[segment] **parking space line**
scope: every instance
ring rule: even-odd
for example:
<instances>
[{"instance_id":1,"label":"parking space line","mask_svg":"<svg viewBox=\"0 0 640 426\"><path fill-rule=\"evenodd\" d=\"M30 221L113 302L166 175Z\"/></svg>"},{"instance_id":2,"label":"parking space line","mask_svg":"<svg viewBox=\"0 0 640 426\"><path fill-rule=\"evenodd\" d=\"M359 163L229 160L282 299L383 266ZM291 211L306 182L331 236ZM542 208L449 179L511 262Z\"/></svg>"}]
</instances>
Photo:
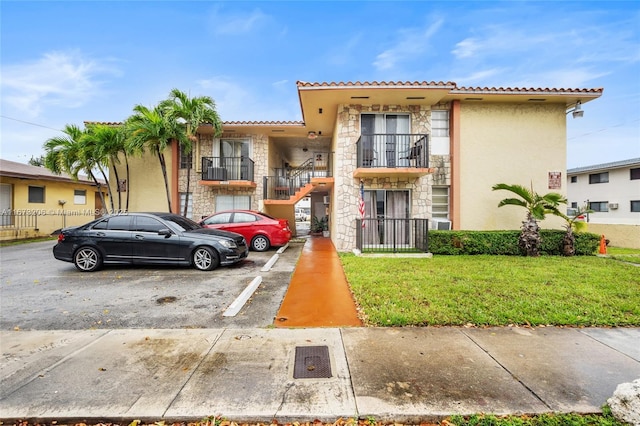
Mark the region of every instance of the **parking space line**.
<instances>
[{"instance_id":1,"label":"parking space line","mask_svg":"<svg viewBox=\"0 0 640 426\"><path fill-rule=\"evenodd\" d=\"M235 316L240 310L255 291L258 287L262 281L262 276L257 276L229 306L222 315L225 316Z\"/></svg>"},{"instance_id":2,"label":"parking space line","mask_svg":"<svg viewBox=\"0 0 640 426\"><path fill-rule=\"evenodd\" d=\"M261 272L268 272L278 259L280 257L279 256L276 252L270 259L263 267L261 270Z\"/></svg>"}]
</instances>

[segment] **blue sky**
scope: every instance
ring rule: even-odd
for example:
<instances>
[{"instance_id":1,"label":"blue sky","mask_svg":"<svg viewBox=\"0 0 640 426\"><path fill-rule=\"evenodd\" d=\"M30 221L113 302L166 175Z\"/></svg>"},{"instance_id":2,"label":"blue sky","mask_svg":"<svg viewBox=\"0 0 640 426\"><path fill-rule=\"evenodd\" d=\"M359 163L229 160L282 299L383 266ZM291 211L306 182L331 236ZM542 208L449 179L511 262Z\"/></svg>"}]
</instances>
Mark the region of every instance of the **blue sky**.
<instances>
[{"instance_id":1,"label":"blue sky","mask_svg":"<svg viewBox=\"0 0 640 426\"><path fill-rule=\"evenodd\" d=\"M640 157L640 1L511 1L507 2L365 1L224 1L220 2L202 1L0 1L1 36L1 158L25 163L43 153L42 145L67 124L82 126L84 121L123 121L137 103L153 107L175 87L193 96L212 96L223 121L246 120L302 120L295 82L368 81L453 81L464 87L604 88L603 97L584 105L584 118L574 119L567 115L568 168Z\"/></svg>"}]
</instances>

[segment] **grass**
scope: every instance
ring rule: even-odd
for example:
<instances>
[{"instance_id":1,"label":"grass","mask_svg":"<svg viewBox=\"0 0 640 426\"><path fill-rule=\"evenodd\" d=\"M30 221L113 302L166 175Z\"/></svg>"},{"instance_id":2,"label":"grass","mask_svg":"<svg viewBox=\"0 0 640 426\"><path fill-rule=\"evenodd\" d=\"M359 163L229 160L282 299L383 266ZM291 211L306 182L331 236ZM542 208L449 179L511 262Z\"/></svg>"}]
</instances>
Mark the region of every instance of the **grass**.
<instances>
[{"instance_id":1,"label":"grass","mask_svg":"<svg viewBox=\"0 0 640 426\"><path fill-rule=\"evenodd\" d=\"M431 259L419 258L371 258L342 253L340 257L354 296L362 311L368 326L423 326L456 325L497 326L514 325L617 326L640 326L640 270L637 266L611 258L591 256L569 257L544 256L537 258L502 256L435 256ZM625 258L633 255L625 251Z\"/></svg>"},{"instance_id":2,"label":"grass","mask_svg":"<svg viewBox=\"0 0 640 426\"><path fill-rule=\"evenodd\" d=\"M614 259L632 263L640 264L640 250L636 249L623 248L609 247L607 249L607 253L610 257Z\"/></svg>"},{"instance_id":3,"label":"grass","mask_svg":"<svg viewBox=\"0 0 640 426\"><path fill-rule=\"evenodd\" d=\"M18 245L36 242L51 241L56 240L58 236L49 236L45 237L42 237L22 239L0 241L0 247Z\"/></svg>"}]
</instances>

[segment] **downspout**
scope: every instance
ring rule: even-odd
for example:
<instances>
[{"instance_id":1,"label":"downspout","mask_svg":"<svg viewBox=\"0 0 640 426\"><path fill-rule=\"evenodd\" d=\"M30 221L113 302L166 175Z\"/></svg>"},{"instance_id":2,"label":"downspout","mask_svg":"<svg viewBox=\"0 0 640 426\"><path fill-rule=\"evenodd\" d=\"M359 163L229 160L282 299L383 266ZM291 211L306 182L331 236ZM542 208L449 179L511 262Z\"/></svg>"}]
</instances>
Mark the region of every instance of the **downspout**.
<instances>
[{"instance_id":1,"label":"downspout","mask_svg":"<svg viewBox=\"0 0 640 426\"><path fill-rule=\"evenodd\" d=\"M453 100L450 115L450 142L451 164L451 176L450 199L450 208L452 224L452 229L460 229L460 183L461 179L460 162L460 112L461 106L459 100Z\"/></svg>"},{"instance_id":2,"label":"downspout","mask_svg":"<svg viewBox=\"0 0 640 426\"><path fill-rule=\"evenodd\" d=\"M170 189L172 202L171 203L173 213L180 214L180 201L178 185L179 179L179 165L180 159L179 148L179 144L177 140L172 140L171 147L171 154Z\"/></svg>"}]
</instances>

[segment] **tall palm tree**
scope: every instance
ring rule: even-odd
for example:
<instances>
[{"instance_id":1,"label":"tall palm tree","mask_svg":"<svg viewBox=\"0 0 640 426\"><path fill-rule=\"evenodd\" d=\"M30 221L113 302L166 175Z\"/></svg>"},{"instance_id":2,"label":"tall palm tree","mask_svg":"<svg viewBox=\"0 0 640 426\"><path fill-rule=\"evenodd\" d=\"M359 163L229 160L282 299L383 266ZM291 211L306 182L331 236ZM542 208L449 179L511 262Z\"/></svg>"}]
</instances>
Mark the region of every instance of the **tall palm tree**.
<instances>
[{"instance_id":1,"label":"tall palm tree","mask_svg":"<svg viewBox=\"0 0 640 426\"><path fill-rule=\"evenodd\" d=\"M175 120L169 118L164 110L159 105L151 109L141 105L134 106L134 115L128 118L125 125L129 136L125 144L127 151L142 154L148 150L158 157L163 175L169 212L172 212L171 197L167 173L166 159L164 153L173 139L181 143L187 143L187 138L184 126L180 124Z\"/></svg>"},{"instance_id":2,"label":"tall palm tree","mask_svg":"<svg viewBox=\"0 0 640 426\"><path fill-rule=\"evenodd\" d=\"M74 125L66 125L63 132L67 136L50 138L44 144L45 153L44 160L45 167L57 174L65 173L70 174L76 181L80 172L83 172L93 180L96 185L103 206L106 206L102 189L102 184L95 176L93 165L93 161L87 161L87 157L82 144L82 139L87 132Z\"/></svg>"},{"instance_id":3,"label":"tall palm tree","mask_svg":"<svg viewBox=\"0 0 640 426\"><path fill-rule=\"evenodd\" d=\"M107 184L106 187L108 192L111 212L115 210L113 193L110 185L106 169L108 170L109 166L109 158L102 149L100 145L103 141L96 138L93 134L93 127L88 127L85 131L80 139L80 147L79 156L81 157L81 161L93 170L98 171Z\"/></svg>"},{"instance_id":4,"label":"tall palm tree","mask_svg":"<svg viewBox=\"0 0 640 426\"><path fill-rule=\"evenodd\" d=\"M566 204L567 200L563 195L553 192L544 195L540 195L533 190L533 186L529 189L521 185L510 185L501 183L493 186L492 190L506 190L512 192L520 198L507 198L500 201L498 207L509 205L513 205L523 207L527 210L526 219L523 223L519 240L519 247L526 255L535 257L539 256L539 250L542 240L539 231L538 220L543 220L547 214L562 215L558 208L561 203Z\"/></svg>"},{"instance_id":5,"label":"tall palm tree","mask_svg":"<svg viewBox=\"0 0 640 426\"><path fill-rule=\"evenodd\" d=\"M192 143L197 140L196 134L198 127L204 124L209 124L213 126L215 138L222 133L222 123L216 110L215 103L211 97L207 96L203 96L190 98L187 94L177 89L173 89L170 93L169 98L161 103L161 107L171 119L176 119L185 124L187 139L186 143L181 144L181 151L185 154L191 154L192 148ZM183 208L183 216L187 215L190 187L190 180L192 164L191 162L187 169L187 185L185 198L185 202Z\"/></svg>"},{"instance_id":6,"label":"tall palm tree","mask_svg":"<svg viewBox=\"0 0 640 426\"><path fill-rule=\"evenodd\" d=\"M119 212L123 210L120 186L120 178L116 164L120 164L120 153L124 156L126 167L126 180L127 189L129 186L129 173L128 156L125 147L125 132L123 127L119 126L112 126L101 124L91 125L88 129L85 139L94 145L95 153L96 157L105 160L107 167L112 166L114 175L117 185L118 207ZM126 190L127 195L125 211L128 211L129 199L129 195L130 191Z\"/></svg>"}]
</instances>

